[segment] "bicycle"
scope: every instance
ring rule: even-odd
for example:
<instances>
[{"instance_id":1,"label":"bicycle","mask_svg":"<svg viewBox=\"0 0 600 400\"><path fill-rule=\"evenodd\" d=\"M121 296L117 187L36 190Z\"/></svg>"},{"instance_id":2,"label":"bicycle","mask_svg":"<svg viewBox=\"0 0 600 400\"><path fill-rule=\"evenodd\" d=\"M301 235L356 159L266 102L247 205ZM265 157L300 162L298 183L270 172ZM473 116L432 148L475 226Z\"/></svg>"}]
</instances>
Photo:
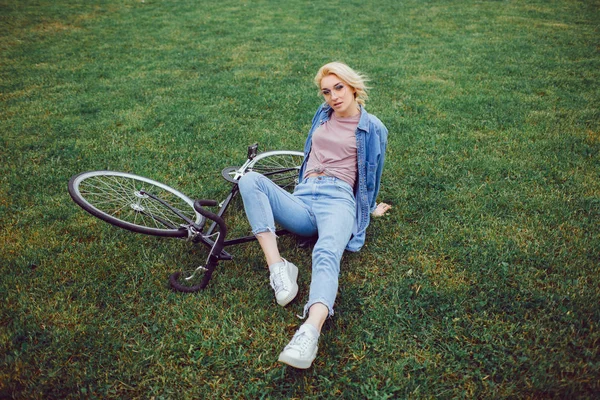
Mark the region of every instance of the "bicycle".
<instances>
[{"instance_id":1,"label":"bicycle","mask_svg":"<svg viewBox=\"0 0 600 400\"><path fill-rule=\"evenodd\" d=\"M258 153L258 143L248 146L248 156L246 161L241 167L227 167L221 171L222 177L233 184L227 197L219 203L214 200L193 200L181 192L167 185L148 178L124 172L108 171L88 171L73 176L68 182L68 191L74 202L90 214L114 226L138 233L155 236L181 238L196 243L201 243L210 249L206 263L187 273L179 271L170 275L169 280L170 285L174 290L184 292L197 292L207 286L218 263L223 260L232 260L232 255L225 251L224 247L240 244L256 240L255 236L245 236L226 240L227 226L223 217L231 202L239 192L237 182L243 175L251 171L258 172L268 177L285 190L292 191L298 182L298 175L304 154L298 151L278 150ZM219 207L217 213L213 213L204 207ZM290 232L283 230L277 230L276 235L284 235ZM213 221L205 231L207 220Z\"/></svg>"}]
</instances>

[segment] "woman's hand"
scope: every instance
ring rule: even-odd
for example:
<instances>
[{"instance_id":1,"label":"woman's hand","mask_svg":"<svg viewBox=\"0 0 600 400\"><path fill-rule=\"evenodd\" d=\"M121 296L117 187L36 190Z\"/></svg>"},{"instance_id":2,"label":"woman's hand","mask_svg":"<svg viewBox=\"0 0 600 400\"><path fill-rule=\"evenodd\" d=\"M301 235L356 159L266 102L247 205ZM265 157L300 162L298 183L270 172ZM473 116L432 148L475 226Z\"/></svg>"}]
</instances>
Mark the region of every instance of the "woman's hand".
<instances>
[{"instance_id":1,"label":"woman's hand","mask_svg":"<svg viewBox=\"0 0 600 400\"><path fill-rule=\"evenodd\" d=\"M391 205L384 203L378 203L374 211L373 211L371 215L374 217L380 217L384 215L387 211L391 209Z\"/></svg>"}]
</instances>

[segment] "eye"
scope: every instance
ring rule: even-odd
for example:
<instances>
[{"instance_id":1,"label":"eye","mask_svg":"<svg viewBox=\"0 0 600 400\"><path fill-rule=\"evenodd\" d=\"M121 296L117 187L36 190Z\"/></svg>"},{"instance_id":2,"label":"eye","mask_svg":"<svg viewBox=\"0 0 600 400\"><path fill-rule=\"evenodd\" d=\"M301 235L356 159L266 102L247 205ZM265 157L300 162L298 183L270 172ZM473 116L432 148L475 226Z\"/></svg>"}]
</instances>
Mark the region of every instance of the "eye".
<instances>
[{"instance_id":1,"label":"eye","mask_svg":"<svg viewBox=\"0 0 600 400\"><path fill-rule=\"evenodd\" d=\"M334 88L336 91L340 91L340 90L344 89L344 85L340 83L336 85L335 84Z\"/></svg>"},{"instance_id":2,"label":"eye","mask_svg":"<svg viewBox=\"0 0 600 400\"><path fill-rule=\"evenodd\" d=\"M329 94L331 93L330 90L326 89L328 90L322 90L322 94L325 96L331 95Z\"/></svg>"}]
</instances>

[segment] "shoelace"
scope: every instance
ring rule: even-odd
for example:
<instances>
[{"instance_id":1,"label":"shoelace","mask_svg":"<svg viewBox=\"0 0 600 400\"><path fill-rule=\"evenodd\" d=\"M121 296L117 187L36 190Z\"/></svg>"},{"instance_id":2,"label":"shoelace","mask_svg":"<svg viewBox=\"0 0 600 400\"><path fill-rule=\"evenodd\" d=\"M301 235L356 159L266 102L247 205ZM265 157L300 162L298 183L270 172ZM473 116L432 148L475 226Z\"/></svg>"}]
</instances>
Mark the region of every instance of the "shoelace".
<instances>
[{"instance_id":1,"label":"shoelace","mask_svg":"<svg viewBox=\"0 0 600 400\"><path fill-rule=\"evenodd\" d=\"M294 348L299 349L302 354L307 348L315 339L309 335L305 332L297 332L293 337L289 344L285 348Z\"/></svg>"},{"instance_id":2,"label":"shoelace","mask_svg":"<svg viewBox=\"0 0 600 400\"><path fill-rule=\"evenodd\" d=\"M286 289L283 278L283 273L282 269L286 267L285 261L283 265L283 266L278 267L276 271L270 275L270 283L272 288L277 292Z\"/></svg>"}]
</instances>

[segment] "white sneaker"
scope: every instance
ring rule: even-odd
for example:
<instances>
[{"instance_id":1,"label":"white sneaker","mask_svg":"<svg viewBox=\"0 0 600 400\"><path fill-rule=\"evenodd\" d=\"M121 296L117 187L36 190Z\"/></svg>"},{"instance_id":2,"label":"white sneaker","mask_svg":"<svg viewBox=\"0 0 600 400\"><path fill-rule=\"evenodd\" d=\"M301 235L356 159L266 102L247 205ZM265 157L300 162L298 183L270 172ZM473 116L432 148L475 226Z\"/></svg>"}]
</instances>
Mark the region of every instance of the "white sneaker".
<instances>
[{"instance_id":1,"label":"white sneaker","mask_svg":"<svg viewBox=\"0 0 600 400\"><path fill-rule=\"evenodd\" d=\"M285 306L295 298L298 292L297 278L298 274L298 268L293 264L284 259L283 261L274 264L269 267L270 273L270 283L275 292L275 295L278 305Z\"/></svg>"},{"instance_id":2,"label":"white sneaker","mask_svg":"<svg viewBox=\"0 0 600 400\"><path fill-rule=\"evenodd\" d=\"M307 324L303 324L295 334L289 343L279 355L278 361L299 369L309 369L316 356L318 349L318 340L319 334L314 326Z\"/></svg>"}]
</instances>

